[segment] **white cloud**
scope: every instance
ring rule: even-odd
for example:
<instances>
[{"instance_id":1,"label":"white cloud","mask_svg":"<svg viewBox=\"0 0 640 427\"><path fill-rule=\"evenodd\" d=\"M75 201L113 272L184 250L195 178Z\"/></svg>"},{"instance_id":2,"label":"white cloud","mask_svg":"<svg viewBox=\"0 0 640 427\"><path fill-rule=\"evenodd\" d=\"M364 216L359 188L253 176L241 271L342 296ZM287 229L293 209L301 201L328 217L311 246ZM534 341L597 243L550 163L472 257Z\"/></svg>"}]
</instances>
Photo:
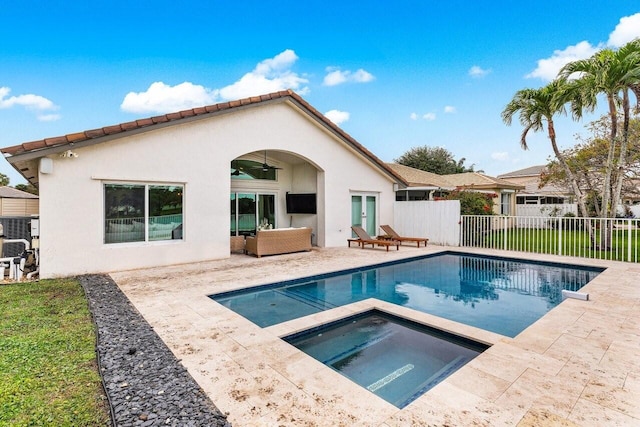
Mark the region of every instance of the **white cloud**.
<instances>
[{"instance_id":1,"label":"white cloud","mask_svg":"<svg viewBox=\"0 0 640 427\"><path fill-rule=\"evenodd\" d=\"M212 104L221 100L234 100L289 89L294 90L301 94L307 94L309 89L303 85L309 81L291 70L291 68L298 58L293 50L287 49L274 57L266 59L257 64L254 70L244 75L236 82L220 89L208 89L203 86L187 82L172 86L159 82L153 82L145 92L131 92L126 95L121 105L123 111L135 113L164 113Z\"/></svg>"},{"instance_id":2,"label":"white cloud","mask_svg":"<svg viewBox=\"0 0 640 427\"><path fill-rule=\"evenodd\" d=\"M324 114L326 117L334 123L338 125L344 122L349 120L350 116L350 113L342 111L336 110L330 110Z\"/></svg>"},{"instance_id":3,"label":"white cloud","mask_svg":"<svg viewBox=\"0 0 640 427\"><path fill-rule=\"evenodd\" d=\"M479 66L475 65L469 69L468 73L471 77L476 78L481 78L485 76L491 72L491 69L484 69Z\"/></svg>"},{"instance_id":4,"label":"white cloud","mask_svg":"<svg viewBox=\"0 0 640 427\"><path fill-rule=\"evenodd\" d=\"M445 106L444 108L444 112L450 114L456 113L457 111L456 107L452 106Z\"/></svg>"},{"instance_id":5,"label":"white cloud","mask_svg":"<svg viewBox=\"0 0 640 427\"><path fill-rule=\"evenodd\" d=\"M327 74L324 78L323 85L328 86L334 86L348 82L361 83L366 83L376 79L373 75L363 69L359 69L354 72L347 70L343 71L335 67L326 67Z\"/></svg>"},{"instance_id":6,"label":"white cloud","mask_svg":"<svg viewBox=\"0 0 640 427\"><path fill-rule=\"evenodd\" d=\"M613 31L609 36L609 39L606 45L613 47L620 47L636 38L640 37L640 13L636 13L636 14L624 17L622 17Z\"/></svg>"},{"instance_id":7,"label":"white cloud","mask_svg":"<svg viewBox=\"0 0 640 427\"><path fill-rule=\"evenodd\" d=\"M40 121L48 122L52 121L56 121L60 119L62 115L58 114L45 114L43 115L38 115L37 118Z\"/></svg>"},{"instance_id":8,"label":"white cloud","mask_svg":"<svg viewBox=\"0 0 640 427\"><path fill-rule=\"evenodd\" d=\"M240 80L219 90L221 98L228 100L232 100L274 92L282 90L291 89L301 94L308 94L308 87L303 86L309 81L305 78L290 70L298 58L293 50L287 49L274 57L263 61L258 64L254 70L245 74Z\"/></svg>"},{"instance_id":9,"label":"white cloud","mask_svg":"<svg viewBox=\"0 0 640 427\"><path fill-rule=\"evenodd\" d=\"M491 158L495 160L502 161L507 161L509 160L509 156L508 152L494 152L491 154Z\"/></svg>"},{"instance_id":10,"label":"white cloud","mask_svg":"<svg viewBox=\"0 0 640 427\"><path fill-rule=\"evenodd\" d=\"M11 90L9 87L0 87L0 108L11 108L15 106L21 106L33 110L54 110L58 108L53 102L46 98L38 95L29 94L7 97Z\"/></svg>"},{"instance_id":11,"label":"white cloud","mask_svg":"<svg viewBox=\"0 0 640 427\"><path fill-rule=\"evenodd\" d=\"M572 61L589 58L591 56L599 49L586 41L583 41L575 45L569 46L563 50L555 50L552 56L545 59L541 59L537 61L538 66L535 70L525 76L527 78L540 78L547 81L553 80L563 66Z\"/></svg>"},{"instance_id":12,"label":"white cloud","mask_svg":"<svg viewBox=\"0 0 640 427\"><path fill-rule=\"evenodd\" d=\"M436 120L436 114L434 113L427 113L423 115L423 119L427 120L428 121L432 121Z\"/></svg>"},{"instance_id":13,"label":"white cloud","mask_svg":"<svg viewBox=\"0 0 640 427\"><path fill-rule=\"evenodd\" d=\"M167 85L162 82L153 82L146 91L137 93L131 91L126 95L121 105L123 111L134 113L165 113L182 110L214 103L217 98L217 91L210 90L200 85L195 85L189 82L185 82L174 86Z\"/></svg>"},{"instance_id":14,"label":"white cloud","mask_svg":"<svg viewBox=\"0 0 640 427\"><path fill-rule=\"evenodd\" d=\"M414 112L413 111L410 115L410 119L412 120L416 120L418 119L418 115Z\"/></svg>"},{"instance_id":15,"label":"white cloud","mask_svg":"<svg viewBox=\"0 0 640 427\"><path fill-rule=\"evenodd\" d=\"M572 61L589 58L605 45L601 43L594 45L587 41L581 41L575 45L571 45L562 50L555 50L550 57L538 60L536 69L524 77L529 78L539 78L546 81L551 81L556 77L559 71L563 66ZM622 17L619 22L609 36L606 46L613 48L618 48L636 38L640 37L640 12L633 15Z\"/></svg>"}]
</instances>

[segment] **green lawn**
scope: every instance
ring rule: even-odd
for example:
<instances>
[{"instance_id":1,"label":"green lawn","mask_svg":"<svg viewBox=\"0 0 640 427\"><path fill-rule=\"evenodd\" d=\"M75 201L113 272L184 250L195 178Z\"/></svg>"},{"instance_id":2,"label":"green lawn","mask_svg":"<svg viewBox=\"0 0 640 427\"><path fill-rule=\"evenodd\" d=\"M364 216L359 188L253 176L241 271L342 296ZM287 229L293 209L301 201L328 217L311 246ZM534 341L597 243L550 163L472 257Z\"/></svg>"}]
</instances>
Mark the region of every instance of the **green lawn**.
<instances>
[{"instance_id":1,"label":"green lawn","mask_svg":"<svg viewBox=\"0 0 640 427\"><path fill-rule=\"evenodd\" d=\"M96 362L95 345L96 335L82 288L78 281L73 279L65 279L13 284L0 284L0 426L101 426L110 424L107 401L101 385Z\"/></svg>"},{"instance_id":2,"label":"green lawn","mask_svg":"<svg viewBox=\"0 0 640 427\"><path fill-rule=\"evenodd\" d=\"M503 230L486 233L483 237L478 237L477 245L499 249L503 249L512 250L540 253L557 254L602 259L636 262L640 261L640 234L638 230L613 230L610 250L605 251L594 248L586 231L560 231L553 229L531 229L521 228L506 230L506 237ZM596 230L596 243L601 240L599 234Z\"/></svg>"}]
</instances>

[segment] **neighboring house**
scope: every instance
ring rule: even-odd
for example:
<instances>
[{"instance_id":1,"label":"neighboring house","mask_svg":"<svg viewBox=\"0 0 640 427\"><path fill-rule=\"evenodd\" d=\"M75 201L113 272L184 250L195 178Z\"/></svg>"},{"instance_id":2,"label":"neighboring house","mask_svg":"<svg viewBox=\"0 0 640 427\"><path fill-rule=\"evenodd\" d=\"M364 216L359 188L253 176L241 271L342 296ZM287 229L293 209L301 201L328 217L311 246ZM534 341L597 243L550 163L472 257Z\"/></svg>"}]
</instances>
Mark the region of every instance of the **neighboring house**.
<instances>
[{"instance_id":1,"label":"neighboring house","mask_svg":"<svg viewBox=\"0 0 640 427\"><path fill-rule=\"evenodd\" d=\"M98 272L105 272L226 258L230 256L230 237L253 233L261 225L279 228L308 226L313 229L313 243L320 247L343 246L351 235L350 224L361 224L375 235L379 224L392 223L396 189L407 186L405 181L384 163L292 91L281 92L208 106L32 142L1 149L9 163L40 190L40 271L43 278Z\"/></svg>"},{"instance_id":2,"label":"neighboring house","mask_svg":"<svg viewBox=\"0 0 640 427\"><path fill-rule=\"evenodd\" d=\"M493 177L477 172L466 172L466 173L443 175L443 178L455 185L456 189L474 191L495 194L494 207L494 213L502 215L515 215L516 193L524 188L525 186L502 179Z\"/></svg>"},{"instance_id":3,"label":"neighboring house","mask_svg":"<svg viewBox=\"0 0 640 427\"><path fill-rule=\"evenodd\" d=\"M407 182L407 188L399 189L396 193L396 201L433 200L446 194L455 189L455 185L448 181L442 176L437 174L395 163L387 163L387 166L391 168Z\"/></svg>"},{"instance_id":4,"label":"neighboring house","mask_svg":"<svg viewBox=\"0 0 640 427\"><path fill-rule=\"evenodd\" d=\"M388 162L389 167L398 173L407 182L407 188L396 190L396 201L425 200L434 200L455 190L464 190L495 194L494 214L515 215L515 197L516 192L523 189L522 185L476 172L470 172L457 174L439 175L403 165Z\"/></svg>"},{"instance_id":5,"label":"neighboring house","mask_svg":"<svg viewBox=\"0 0 640 427\"><path fill-rule=\"evenodd\" d=\"M548 184L541 186L541 179L547 168L546 165L537 165L503 174L499 175L498 178L506 180L524 185L524 189L516 195L516 215L525 217L554 216L561 216L568 213L576 215L578 213L577 204L573 202L574 197L570 189L554 184Z\"/></svg>"},{"instance_id":6,"label":"neighboring house","mask_svg":"<svg viewBox=\"0 0 640 427\"><path fill-rule=\"evenodd\" d=\"M546 205L565 204L572 203L573 198L573 194L570 189L550 184L545 185L541 187L541 178L546 169L546 165L537 165L503 174L497 176L498 178L507 180L511 182L523 185L525 188L516 196L516 203L519 205Z\"/></svg>"},{"instance_id":7,"label":"neighboring house","mask_svg":"<svg viewBox=\"0 0 640 427\"><path fill-rule=\"evenodd\" d=\"M0 186L0 216L9 216L13 217L20 216L35 216L39 214L39 196L6 186Z\"/></svg>"}]
</instances>

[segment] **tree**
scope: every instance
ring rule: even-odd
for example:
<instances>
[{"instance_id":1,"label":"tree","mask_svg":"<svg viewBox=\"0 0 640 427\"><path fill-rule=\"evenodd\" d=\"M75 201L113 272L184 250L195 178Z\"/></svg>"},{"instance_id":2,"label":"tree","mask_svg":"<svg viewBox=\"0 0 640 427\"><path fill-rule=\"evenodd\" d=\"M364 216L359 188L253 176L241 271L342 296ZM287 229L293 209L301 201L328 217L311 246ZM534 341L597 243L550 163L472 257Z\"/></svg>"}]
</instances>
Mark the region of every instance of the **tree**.
<instances>
[{"instance_id":1,"label":"tree","mask_svg":"<svg viewBox=\"0 0 640 427\"><path fill-rule=\"evenodd\" d=\"M591 135L586 138L578 137L580 143L563 151L564 156L570 168L574 173L578 180L580 187L587 196L587 208L591 216L601 216L602 190L604 184L609 148L608 136L610 132L609 116L607 115L591 123L589 127ZM631 118L629 125L628 148L625 164L623 166L623 178L621 182L622 194L629 196L636 196L640 195L636 184L640 178L640 117ZM541 185L552 184L563 186L567 185L566 175L556 160L551 160L541 180ZM619 146L614 154L614 158L618 156Z\"/></svg>"},{"instance_id":2,"label":"tree","mask_svg":"<svg viewBox=\"0 0 640 427\"><path fill-rule=\"evenodd\" d=\"M37 195L40 193L39 192L38 188L29 183L27 184L18 184L14 186L14 188L31 194Z\"/></svg>"},{"instance_id":3,"label":"tree","mask_svg":"<svg viewBox=\"0 0 640 427\"><path fill-rule=\"evenodd\" d=\"M8 186L10 181L10 179L7 175L0 173L0 186Z\"/></svg>"},{"instance_id":4,"label":"tree","mask_svg":"<svg viewBox=\"0 0 640 427\"><path fill-rule=\"evenodd\" d=\"M469 167L464 166L465 158L456 161L452 153L441 147L436 147L422 146L412 148L394 161L399 164L406 166L441 175L454 174L474 171L474 164Z\"/></svg>"},{"instance_id":5,"label":"tree","mask_svg":"<svg viewBox=\"0 0 640 427\"><path fill-rule=\"evenodd\" d=\"M571 102L572 113L575 118L581 118L584 111L594 111L597 105L599 95L605 95L609 111L610 129L608 140L608 151L602 185L600 212L603 217L614 217L620 200L629 141L630 107L630 91L636 95L636 110L640 109L640 39L636 39L616 50L602 49L588 59L574 61L564 66L559 74L560 79L567 81L577 75L566 94L566 100ZM622 109L622 137L618 136L618 108Z\"/></svg>"},{"instance_id":6,"label":"tree","mask_svg":"<svg viewBox=\"0 0 640 427\"><path fill-rule=\"evenodd\" d=\"M578 202L581 213L586 216L587 212L584 195L573 172L569 167L563 154L558 148L554 123L554 116L561 114L566 114L565 103L565 93L569 88L569 83L562 80L555 80L546 86L538 89L524 89L517 92L502 113L502 118L506 125L511 125L513 116L519 113L519 121L524 128L521 135L520 144L523 149L528 150L527 137L530 131L542 131L546 122L547 132L554 153L565 174L573 192Z\"/></svg>"}]
</instances>

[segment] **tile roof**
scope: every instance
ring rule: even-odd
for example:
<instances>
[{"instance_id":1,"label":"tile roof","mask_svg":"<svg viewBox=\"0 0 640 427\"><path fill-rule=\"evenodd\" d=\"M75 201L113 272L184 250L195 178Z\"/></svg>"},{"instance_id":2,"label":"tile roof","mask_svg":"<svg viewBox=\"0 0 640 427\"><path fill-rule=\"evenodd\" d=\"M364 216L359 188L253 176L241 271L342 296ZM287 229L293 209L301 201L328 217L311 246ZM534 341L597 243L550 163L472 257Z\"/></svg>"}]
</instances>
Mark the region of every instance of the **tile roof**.
<instances>
[{"instance_id":1,"label":"tile roof","mask_svg":"<svg viewBox=\"0 0 640 427\"><path fill-rule=\"evenodd\" d=\"M467 187L484 188L496 188L519 189L525 188L523 185L517 184L504 179L492 177L478 172L467 172L465 173L443 175L444 178L451 182L457 187L462 187L469 188Z\"/></svg>"},{"instance_id":2,"label":"tile roof","mask_svg":"<svg viewBox=\"0 0 640 427\"><path fill-rule=\"evenodd\" d=\"M4 198L27 199L37 199L40 198L36 195L16 189L11 187L5 186L0 186L0 198Z\"/></svg>"},{"instance_id":3,"label":"tile roof","mask_svg":"<svg viewBox=\"0 0 640 427\"><path fill-rule=\"evenodd\" d=\"M540 176L540 175L546 167L546 165L537 165L518 170L499 175L496 177L501 178L525 177L528 176Z\"/></svg>"},{"instance_id":4,"label":"tile roof","mask_svg":"<svg viewBox=\"0 0 640 427\"><path fill-rule=\"evenodd\" d=\"M410 187L427 187L450 188L455 188L455 185L448 181L444 176L407 166L395 163L387 163L387 165L405 179Z\"/></svg>"},{"instance_id":5,"label":"tile roof","mask_svg":"<svg viewBox=\"0 0 640 427\"><path fill-rule=\"evenodd\" d=\"M36 186L38 182L38 171L34 160L47 155L62 152L72 147L76 148L103 142L156 128L199 118L223 113L232 110L265 103L289 100L316 120L323 126L343 140L394 180L401 184L406 185L402 177L371 152L323 115L292 90L285 90L278 92L210 105L123 123L50 138L28 142L0 149L9 163L29 181Z\"/></svg>"}]
</instances>

